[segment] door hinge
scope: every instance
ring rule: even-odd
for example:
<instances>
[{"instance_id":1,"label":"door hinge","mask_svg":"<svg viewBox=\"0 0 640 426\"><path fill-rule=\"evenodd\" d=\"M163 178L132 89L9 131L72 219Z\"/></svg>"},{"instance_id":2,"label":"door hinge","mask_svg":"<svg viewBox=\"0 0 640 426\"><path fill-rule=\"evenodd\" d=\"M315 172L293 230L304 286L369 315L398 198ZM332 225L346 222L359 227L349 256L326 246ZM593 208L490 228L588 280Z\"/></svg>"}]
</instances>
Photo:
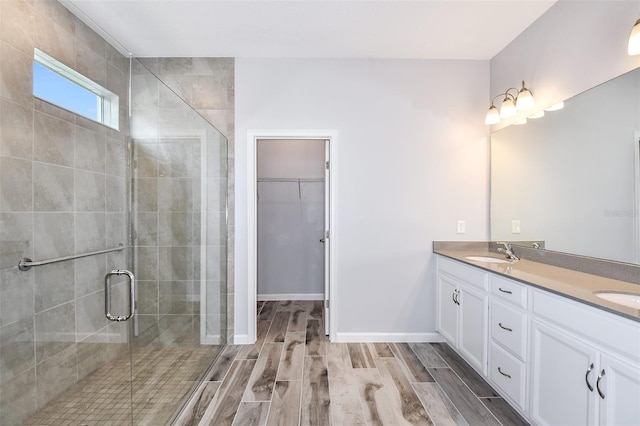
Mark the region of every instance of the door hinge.
<instances>
[{"instance_id":1,"label":"door hinge","mask_svg":"<svg viewBox=\"0 0 640 426\"><path fill-rule=\"evenodd\" d=\"M329 299L325 300L325 308L328 309L329 309L330 305L329 304L329 300L327 300Z\"/></svg>"},{"instance_id":2,"label":"door hinge","mask_svg":"<svg viewBox=\"0 0 640 426\"><path fill-rule=\"evenodd\" d=\"M326 231L325 232L325 239L329 239L329 230L328 230Z\"/></svg>"},{"instance_id":3,"label":"door hinge","mask_svg":"<svg viewBox=\"0 0 640 426\"><path fill-rule=\"evenodd\" d=\"M325 165L326 170L329 170L330 166L330 162L328 160L327 162L326 160Z\"/></svg>"}]
</instances>

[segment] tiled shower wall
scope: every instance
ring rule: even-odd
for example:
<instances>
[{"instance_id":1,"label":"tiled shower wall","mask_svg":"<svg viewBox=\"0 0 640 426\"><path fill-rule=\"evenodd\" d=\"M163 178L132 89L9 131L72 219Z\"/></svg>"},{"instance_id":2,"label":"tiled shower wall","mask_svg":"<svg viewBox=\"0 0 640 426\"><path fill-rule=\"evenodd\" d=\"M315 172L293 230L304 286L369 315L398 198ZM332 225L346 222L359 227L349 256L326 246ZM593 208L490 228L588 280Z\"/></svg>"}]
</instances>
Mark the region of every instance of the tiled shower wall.
<instances>
[{"instance_id":1,"label":"tiled shower wall","mask_svg":"<svg viewBox=\"0 0 640 426\"><path fill-rule=\"evenodd\" d=\"M17 263L23 256L37 260L108 248L127 241L126 143L128 120L127 101L129 61L57 2L45 0L32 1L4 0L0 2L0 389L1 398L0 415L3 424L17 423L103 363L115 357L126 348L126 331L123 324L108 323L104 316L103 278L108 269L128 267L126 251L118 252L33 268L27 272L18 271ZM34 98L32 94L32 69L34 46L102 85L120 97L120 131L111 129Z\"/></svg>"},{"instance_id":2,"label":"tiled shower wall","mask_svg":"<svg viewBox=\"0 0 640 426\"><path fill-rule=\"evenodd\" d=\"M235 226L234 217L235 213L234 190L234 154L235 150L234 119L235 98L234 81L234 58L189 58L141 58L141 62L166 85L224 135L228 140L228 212L227 247L227 342L233 342L234 326L233 322L234 314L234 268Z\"/></svg>"},{"instance_id":3,"label":"tiled shower wall","mask_svg":"<svg viewBox=\"0 0 640 426\"><path fill-rule=\"evenodd\" d=\"M221 343L221 329L226 330L225 302L226 298L226 243L225 208L227 183L226 174L226 141L224 137L136 60L133 60L132 82L132 109L131 135L133 150L133 218L136 271L138 279L138 335L154 337L157 332L160 344L169 344L178 336L181 344L200 344L200 319L206 321L206 342ZM201 310L201 299L207 312Z\"/></svg>"}]
</instances>

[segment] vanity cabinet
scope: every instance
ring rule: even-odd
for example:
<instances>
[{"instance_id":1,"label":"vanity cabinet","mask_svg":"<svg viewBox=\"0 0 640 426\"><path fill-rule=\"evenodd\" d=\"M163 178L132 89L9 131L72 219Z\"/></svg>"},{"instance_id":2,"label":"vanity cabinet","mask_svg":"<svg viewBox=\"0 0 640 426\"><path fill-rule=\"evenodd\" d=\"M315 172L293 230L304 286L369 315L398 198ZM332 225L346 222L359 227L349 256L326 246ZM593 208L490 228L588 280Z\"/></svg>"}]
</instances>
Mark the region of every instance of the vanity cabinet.
<instances>
[{"instance_id":1,"label":"vanity cabinet","mask_svg":"<svg viewBox=\"0 0 640 426\"><path fill-rule=\"evenodd\" d=\"M479 371L486 374L487 366L488 322L488 273L444 258L439 258L438 270L437 327L442 336L474 367Z\"/></svg>"},{"instance_id":2,"label":"vanity cabinet","mask_svg":"<svg viewBox=\"0 0 640 426\"><path fill-rule=\"evenodd\" d=\"M599 402L600 408L599 415L600 425L636 425L640 424L640 361L634 365L607 354L602 354L600 360L600 369L606 373L601 379L601 390L604 396Z\"/></svg>"},{"instance_id":3,"label":"vanity cabinet","mask_svg":"<svg viewBox=\"0 0 640 426\"><path fill-rule=\"evenodd\" d=\"M598 353L590 346L556 329L547 326L537 321L533 321L532 328L532 392L531 417L537 425L595 425L595 400L593 391L589 390L588 386L595 387L595 377L598 373L594 362Z\"/></svg>"},{"instance_id":4,"label":"vanity cabinet","mask_svg":"<svg viewBox=\"0 0 640 426\"><path fill-rule=\"evenodd\" d=\"M492 384L499 393L534 425L633 425L640 426L640 323L500 275L439 256L438 260L437 305L437 328L449 344Z\"/></svg>"},{"instance_id":5,"label":"vanity cabinet","mask_svg":"<svg viewBox=\"0 0 640 426\"><path fill-rule=\"evenodd\" d=\"M535 318L532 322L531 387L531 419L538 425L640 425L640 332L637 326L624 320L553 295L535 291L533 307Z\"/></svg>"}]
</instances>

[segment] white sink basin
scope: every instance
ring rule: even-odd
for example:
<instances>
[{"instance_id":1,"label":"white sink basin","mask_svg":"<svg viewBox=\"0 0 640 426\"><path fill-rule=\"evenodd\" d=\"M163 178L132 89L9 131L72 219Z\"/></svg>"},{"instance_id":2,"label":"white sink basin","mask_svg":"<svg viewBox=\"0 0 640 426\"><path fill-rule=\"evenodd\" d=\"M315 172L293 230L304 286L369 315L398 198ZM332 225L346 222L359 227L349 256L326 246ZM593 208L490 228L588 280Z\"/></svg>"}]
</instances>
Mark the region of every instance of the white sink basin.
<instances>
[{"instance_id":1,"label":"white sink basin","mask_svg":"<svg viewBox=\"0 0 640 426\"><path fill-rule=\"evenodd\" d=\"M507 263L511 263L511 262L505 259L498 258L485 256L466 256L465 258L468 260L479 262L488 263L494 263L498 264Z\"/></svg>"},{"instance_id":2,"label":"white sink basin","mask_svg":"<svg viewBox=\"0 0 640 426\"><path fill-rule=\"evenodd\" d=\"M593 292L597 297L622 305L636 309L640 309L640 292L636 293L636 292L609 291L608 291Z\"/></svg>"}]
</instances>

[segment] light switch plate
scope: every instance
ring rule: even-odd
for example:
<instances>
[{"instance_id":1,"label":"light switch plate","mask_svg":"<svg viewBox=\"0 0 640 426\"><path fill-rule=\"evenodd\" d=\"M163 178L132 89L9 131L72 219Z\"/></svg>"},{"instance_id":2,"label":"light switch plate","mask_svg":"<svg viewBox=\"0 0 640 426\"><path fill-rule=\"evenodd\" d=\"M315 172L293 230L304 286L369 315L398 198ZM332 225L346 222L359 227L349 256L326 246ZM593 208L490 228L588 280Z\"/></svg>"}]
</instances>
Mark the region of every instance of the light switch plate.
<instances>
[{"instance_id":1,"label":"light switch plate","mask_svg":"<svg viewBox=\"0 0 640 426\"><path fill-rule=\"evenodd\" d=\"M466 232L466 224L465 220L458 220L457 223L457 232L458 234L462 234Z\"/></svg>"},{"instance_id":2,"label":"light switch plate","mask_svg":"<svg viewBox=\"0 0 640 426\"><path fill-rule=\"evenodd\" d=\"M519 234L521 231L520 220L512 220L512 233L515 234Z\"/></svg>"}]
</instances>

